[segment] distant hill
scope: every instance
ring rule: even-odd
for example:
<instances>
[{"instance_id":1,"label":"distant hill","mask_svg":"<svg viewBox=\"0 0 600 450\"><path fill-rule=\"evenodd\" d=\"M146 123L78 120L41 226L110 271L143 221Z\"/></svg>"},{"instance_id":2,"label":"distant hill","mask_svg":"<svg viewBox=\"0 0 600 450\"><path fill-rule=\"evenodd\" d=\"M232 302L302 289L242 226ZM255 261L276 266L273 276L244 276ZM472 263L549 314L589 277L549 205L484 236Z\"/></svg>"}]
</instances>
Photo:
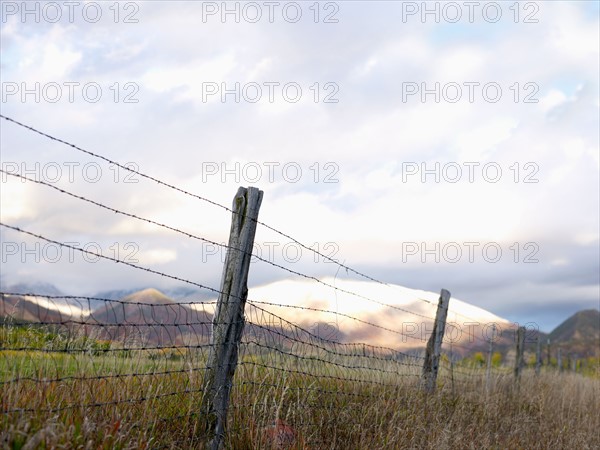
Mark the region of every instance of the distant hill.
<instances>
[{"instance_id":1,"label":"distant hill","mask_svg":"<svg viewBox=\"0 0 600 450\"><path fill-rule=\"evenodd\" d=\"M142 289L116 289L118 290L112 289L114 290L109 290L98 292L91 297L106 299L114 300L118 300L141 290Z\"/></svg>"},{"instance_id":2,"label":"distant hill","mask_svg":"<svg viewBox=\"0 0 600 450\"><path fill-rule=\"evenodd\" d=\"M577 312L562 323L549 334L549 338L554 342L565 342L583 340L594 340L598 341L600 338L600 310L589 309Z\"/></svg>"},{"instance_id":3,"label":"distant hill","mask_svg":"<svg viewBox=\"0 0 600 450\"><path fill-rule=\"evenodd\" d=\"M302 333L339 342L358 342L395 348L406 351L421 351L429 336L439 294L393 286L382 286L374 283L324 278L326 282L341 289L332 295L332 289L322 285L301 281L284 280L251 289L248 296L246 337L261 336L275 329L281 335L291 335L299 330L288 325L293 322L303 329ZM60 323L71 329L84 325L84 331L97 339L120 341L129 345L156 346L198 345L208 342L215 306L200 303L198 290L178 287L165 293L153 288L135 291L108 290L95 296L106 300L93 301L77 299L46 298L39 296L3 295L0 299L0 318L27 322ZM494 349L510 359L515 347L515 326L502 318L455 298L451 298L444 350L458 357L488 350L489 327L494 322L502 334L494 340ZM565 354L581 357L600 356L600 310L578 311L549 334L529 329L526 334L526 352L534 353L538 337L545 346L549 338L554 350L559 346ZM50 284L33 283L3 287L4 292L19 292L61 296L61 292ZM358 296L347 294L356 291Z\"/></svg>"},{"instance_id":4,"label":"distant hill","mask_svg":"<svg viewBox=\"0 0 600 450\"><path fill-rule=\"evenodd\" d=\"M0 323L51 324L59 324L62 329L71 332L82 333L95 339L106 341L118 341L131 346L165 347L187 345L194 346L208 341L211 328L213 306L209 305L205 311L200 305L182 304L177 303L156 289L145 289L126 296L121 299L108 299L96 302L91 312L86 300L74 299L57 299L40 296L10 295L0 294ZM10 286L11 291L28 293L33 292L40 294L30 285ZM47 295L61 295L59 290L46 289Z\"/></svg>"},{"instance_id":5,"label":"distant hill","mask_svg":"<svg viewBox=\"0 0 600 450\"><path fill-rule=\"evenodd\" d=\"M176 301L185 303L193 301L198 301L212 297L201 290L184 286L180 287L161 289L159 291L171 299ZM145 289L141 288L133 289L105 290L92 295L92 297L116 300L120 299Z\"/></svg>"},{"instance_id":6,"label":"distant hill","mask_svg":"<svg viewBox=\"0 0 600 450\"><path fill-rule=\"evenodd\" d=\"M119 300L106 301L103 306L93 311L86 320L88 331L94 334L97 339L123 341L130 345L157 346L197 345L206 340L210 335L212 319L212 309L203 310L195 308L190 305L177 303L158 290L150 288L130 294Z\"/></svg>"},{"instance_id":7,"label":"distant hill","mask_svg":"<svg viewBox=\"0 0 600 450\"><path fill-rule=\"evenodd\" d=\"M248 298L259 302L253 305L249 304L246 309L247 321L245 333L248 338L261 337L273 330L280 336L299 334L345 343L355 342L394 348L405 351L421 351L429 337L439 293L415 290L393 285L383 286L378 283L325 278L323 282L339 287L339 292L324 285L300 280L283 280L250 289ZM199 302L202 295L197 289L175 288L168 295L155 289L144 289L136 292L107 290L94 296L105 300L49 299L39 297L34 300L40 304L62 309L75 308L80 318L85 304L85 331L98 339L133 342L143 345L178 345L207 340L210 334L214 306L203 306ZM482 309L453 298L448 319L459 327L459 336L453 348L455 355L470 353L472 346L463 323L475 321L479 324L472 332L481 338L482 326L494 322L505 328L511 327L509 322ZM48 287L47 291L56 296L56 291ZM35 289L22 286L27 292ZM264 301L274 304L260 304ZM349 295L355 291L359 295Z\"/></svg>"},{"instance_id":8,"label":"distant hill","mask_svg":"<svg viewBox=\"0 0 600 450\"><path fill-rule=\"evenodd\" d=\"M600 356L600 310L591 309L577 312L562 323L551 332L548 336L552 344L557 345L567 353L576 355L579 357L596 356Z\"/></svg>"},{"instance_id":9,"label":"distant hill","mask_svg":"<svg viewBox=\"0 0 600 450\"><path fill-rule=\"evenodd\" d=\"M22 282L11 285L2 284L1 288L2 292L18 294L21 297L25 298L46 308L58 310L66 314L74 314L80 316L82 312L85 314L99 306L99 303L91 299L61 298L61 296L66 296L63 292L53 285L49 283L39 282ZM43 296L57 297L55 298L47 298ZM34 295L25 295L27 294L36 294Z\"/></svg>"},{"instance_id":10,"label":"distant hill","mask_svg":"<svg viewBox=\"0 0 600 450\"><path fill-rule=\"evenodd\" d=\"M573 357L577 358L600 357L600 310L591 309L579 311L571 316L559 325L550 333L532 330L526 330L526 356L535 354L538 337L542 344L542 352L545 359L548 351L548 340L550 344L552 357L556 357L557 349L560 348L564 358ZM512 359L515 351L515 332L514 328L503 334L503 337L494 343L494 351L498 351ZM485 345L473 346L473 350L486 351Z\"/></svg>"},{"instance_id":11,"label":"distant hill","mask_svg":"<svg viewBox=\"0 0 600 450\"><path fill-rule=\"evenodd\" d=\"M16 284L7 286L3 285L1 287L3 292L23 293L23 294L34 293L40 295L62 295L62 292L52 284L43 282L32 282L28 283L22 282Z\"/></svg>"},{"instance_id":12,"label":"distant hill","mask_svg":"<svg viewBox=\"0 0 600 450\"><path fill-rule=\"evenodd\" d=\"M261 309L255 309L251 306L247 307L246 313L250 320L277 323L283 318L301 327L312 334L343 343L363 343L410 352L421 352L430 336L440 294L391 284L385 285L376 282L329 277L324 277L319 284L309 280L286 279L251 288L248 294L249 304ZM452 348L453 355L464 355L470 353L476 344L483 342L484 327L492 323L508 331L512 325L507 320L457 298L451 297L447 321L448 325L444 349L448 351Z\"/></svg>"},{"instance_id":13,"label":"distant hill","mask_svg":"<svg viewBox=\"0 0 600 450\"><path fill-rule=\"evenodd\" d=\"M66 319L71 318L71 314L65 314L58 310L40 305L34 298L22 296L10 295L0 295L0 323L4 322L13 323L60 323Z\"/></svg>"}]
</instances>

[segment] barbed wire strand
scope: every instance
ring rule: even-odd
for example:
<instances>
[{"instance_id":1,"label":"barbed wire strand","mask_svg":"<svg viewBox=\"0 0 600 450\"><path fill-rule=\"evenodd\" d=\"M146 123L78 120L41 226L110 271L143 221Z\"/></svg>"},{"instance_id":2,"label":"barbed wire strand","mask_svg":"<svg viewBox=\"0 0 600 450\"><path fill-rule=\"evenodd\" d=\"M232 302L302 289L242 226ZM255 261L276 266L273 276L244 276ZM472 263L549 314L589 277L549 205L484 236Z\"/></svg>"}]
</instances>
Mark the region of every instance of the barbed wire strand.
<instances>
[{"instance_id":1,"label":"barbed wire strand","mask_svg":"<svg viewBox=\"0 0 600 450\"><path fill-rule=\"evenodd\" d=\"M114 165L130 172L186 195L208 203L234 214L239 214L230 208L207 198L190 192L163 181L127 166L119 163L106 157L82 148L76 145L56 137L4 115L0 113L0 117L19 126L52 140L68 146L76 150ZM256 219L250 218L256 223L290 240L304 248L329 261L336 264L344 269L371 281L388 286L388 284L341 263L317 250L311 248L285 233L267 224Z\"/></svg>"},{"instance_id":2,"label":"barbed wire strand","mask_svg":"<svg viewBox=\"0 0 600 450\"><path fill-rule=\"evenodd\" d=\"M237 215L237 212L228 207L204 197L190 192L158 179L154 177L126 166L99 154L84 149L74 144L46 133L2 114L0 114L0 117L19 126L52 140L68 146L76 150L114 165L135 174L186 195L208 203ZM304 248L348 271L374 282L391 287L398 287L396 286L367 275L328 256L306 245L289 235L263 222L256 219L252 219L258 224L290 240ZM434 306L435 303L425 299L419 298L419 300ZM463 317L470 320L476 319L457 313ZM309 277L318 281L315 277Z\"/></svg>"},{"instance_id":3,"label":"barbed wire strand","mask_svg":"<svg viewBox=\"0 0 600 450\"><path fill-rule=\"evenodd\" d=\"M6 171L0 168L0 172L18 178L49 187L61 193L86 202L115 213L158 226L194 239L198 240L230 250L234 250L252 257L292 274L314 281L340 292L363 299L376 304L405 312L420 317L430 320L435 320L434 318L423 315L398 306L379 301L345 289L340 288L317 278L288 268L274 262L270 261L250 252L224 244L221 244L206 238L198 236L171 226L149 219L141 217L131 213L125 212L79 195L70 192L44 181L34 179L15 173Z\"/></svg>"}]
</instances>

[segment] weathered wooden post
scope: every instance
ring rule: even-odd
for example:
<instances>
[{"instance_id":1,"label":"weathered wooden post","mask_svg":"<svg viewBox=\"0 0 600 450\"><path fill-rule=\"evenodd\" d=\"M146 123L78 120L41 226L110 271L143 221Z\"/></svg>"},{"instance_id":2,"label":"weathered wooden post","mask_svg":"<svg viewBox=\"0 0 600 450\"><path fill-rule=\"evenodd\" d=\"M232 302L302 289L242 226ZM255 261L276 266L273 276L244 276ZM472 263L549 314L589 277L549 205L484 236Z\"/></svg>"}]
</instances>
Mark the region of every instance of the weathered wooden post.
<instances>
[{"instance_id":1,"label":"weathered wooden post","mask_svg":"<svg viewBox=\"0 0 600 450\"><path fill-rule=\"evenodd\" d=\"M426 352L422 373L422 382L424 389L431 394L435 389L439 366L439 362L447 315L450 296L450 292L442 288L438 304L435 320L432 333L427 343Z\"/></svg>"},{"instance_id":2,"label":"weathered wooden post","mask_svg":"<svg viewBox=\"0 0 600 450\"><path fill-rule=\"evenodd\" d=\"M450 357L450 365L451 381L451 385L452 397L455 398L455 387L454 368L454 359L451 350Z\"/></svg>"},{"instance_id":3,"label":"weathered wooden post","mask_svg":"<svg viewBox=\"0 0 600 450\"><path fill-rule=\"evenodd\" d=\"M551 342L549 337L547 340L547 366L550 367L551 367Z\"/></svg>"},{"instance_id":4,"label":"weathered wooden post","mask_svg":"<svg viewBox=\"0 0 600 450\"><path fill-rule=\"evenodd\" d=\"M514 373L516 381L519 382L524 364L524 353L525 335L525 331L526 331L524 327L519 327L517 331L516 348L516 355Z\"/></svg>"},{"instance_id":5,"label":"weathered wooden post","mask_svg":"<svg viewBox=\"0 0 600 450\"><path fill-rule=\"evenodd\" d=\"M262 201L263 192L255 188L247 188L239 187L233 202L233 210L228 249L223 270L220 291L213 321L210 351L204 381L204 395L202 412L206 417L207 430L209 434L209 448L216 450L221 448L225 431L228 405L232 382L238 359L238 349L245 323L244 310L248 292L247 283L250 261L253 247L259 209Z\"/></svg>"},{"instance_id":6,"label":"weathered wooden post","mask_svg":"<svg viewBox=\"0 0 600 450\"><path fill-rule=\"evenodd\" d=\"M537 339L536 360L535 370L535 374L539 376L541 370L542 362L543 364L542 357L542 353L541 340L538 334Z\"/></svg>"},{"instance_id":7,"label":"weathered wooden post","mask_svg":"<svg viewBox=\"0 0 600 450\"><path fill-rule=\"evenodd\" d=\"M564 371L563 370L562 357L561 352L561 348L559 347L557 351L557 364L560 372Z\"/></svg>"},{"instance_id":8,"label":"weathered wooden post","mask_svg":"<svg viewBox=\"0 0 600 450\"><path fill-rule=\"evenodd\" d=\"M489 342L488 354L487 358L486 371L486 392L489 392L490 384L491 369L493 352L493 341L495 337L495 334L496 328L494 323L492 326L492 335Z\"/></svg>"}]
</instances>

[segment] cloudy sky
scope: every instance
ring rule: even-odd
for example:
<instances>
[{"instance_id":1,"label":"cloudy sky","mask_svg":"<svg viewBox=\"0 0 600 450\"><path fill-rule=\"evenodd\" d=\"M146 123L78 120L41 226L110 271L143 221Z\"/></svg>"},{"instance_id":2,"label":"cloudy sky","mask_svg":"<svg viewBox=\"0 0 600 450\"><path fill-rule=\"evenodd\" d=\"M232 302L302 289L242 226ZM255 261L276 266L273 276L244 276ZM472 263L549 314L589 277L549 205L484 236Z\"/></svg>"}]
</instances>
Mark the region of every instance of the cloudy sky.
<instances>
[{"instance_id":1,"label":"cloudy sky","mask_svg":"<svg viewBox=\"0 0 600 450\"><path fill-rule=\"evenodd\" d=\"M314 249L379 280L434 292L446 287L456 297L518 323L535 322L547 332L576 310L599 307L599 2L425 2L74 2L19 2L2 1L1 33L2 115L228 207L238 186L256 186L264 191L260 220ZM231 215L221 208L174 191L3 119L1 123L1 222L56 240L218 289L224 254L207 243L90 205L47 186L19 180L5 172L22 174L98 202L220 243L227 240ZM111 289L186 286L179 282L87 255L2 227L2 285L49 281L68 294L90 294ZM256 252L264 258L314 277L359 278L261 225L256 234ZM251 267L250 284L254 286L291 277L290 273L256 260Z\"/></svg>"}]
</instances>

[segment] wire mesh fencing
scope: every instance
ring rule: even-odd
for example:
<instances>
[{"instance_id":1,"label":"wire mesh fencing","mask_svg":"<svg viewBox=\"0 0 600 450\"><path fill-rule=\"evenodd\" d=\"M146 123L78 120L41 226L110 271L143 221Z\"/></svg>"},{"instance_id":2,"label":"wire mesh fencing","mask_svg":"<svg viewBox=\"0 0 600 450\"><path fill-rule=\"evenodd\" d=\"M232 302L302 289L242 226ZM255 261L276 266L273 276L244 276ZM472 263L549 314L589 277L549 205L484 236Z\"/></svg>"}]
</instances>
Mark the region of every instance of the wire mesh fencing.
<instances>
[{"instance_id":1,"label":"wire mesh fencing","mask_svg":"<svg viewBox=\"0 0 600 450\"><path fill-rule=\"evenodd\" d=\"M243 259L252 257L276 270L326 289L329 296L371 305L378 312L368 316L306 304L294 304L279 298L256 299L230 293L225 275L219 288L173 273L73 246L28 226L0 222L2 229L23 238L44 242L163 279L200 289L219 300L177 302L151 288L118 299L4 290L0 295L0 387L2 397L0 442L18 445L20 437L34 434L42 442L49 434L64 435L67 443L85 446L90 441L106 442L105 435L113 436L110 445L119 446L133 436L139 445L152 448L205 446L212 425L207 418L206 401L213 393L208 379L214 354L224 345L214 343L215 328L242 328L239 341L232 342L235 354L228 364L233 376L216 390L226 389L230 400L225 419L225 443L234 448L265 448L293 435L292 446L314 448L331 447L332 443L366 439L397 419L399 406L411 407L412 398L419 396L425 358L424 349L428 336L407 332L395 319L404 315L430 323L438 321L433 300L414 298L422 309L388 302L366 292L348 288L257 255L236 245L222 244L213 239L115 207L37 179L2 169L3 174L115 215L196 241L213 244ZM228 207L1 115L9 122L103 162L116 165L162 187L209 204L232 215L232 223L241 212ZM439 386L444 391L454 392L468 384L479 386L490 375L480 368L458 364L448 352L441 356ZM360 279L388 290L396 287L339 262L266 223L254 218L254 224L279 234ZM220 319L218 312L228 301L241 301L242 310L230 320ZM338 435L341 422L351 420L357 423L345 435ZM495 377L511 376L511 369L493 366ZM470 347L458 342L451 344L464 353ZM338 323L351 324L352 334L339 327ZM366 426L376 416L380 429Z\"/></svg>"}]
</instances>

